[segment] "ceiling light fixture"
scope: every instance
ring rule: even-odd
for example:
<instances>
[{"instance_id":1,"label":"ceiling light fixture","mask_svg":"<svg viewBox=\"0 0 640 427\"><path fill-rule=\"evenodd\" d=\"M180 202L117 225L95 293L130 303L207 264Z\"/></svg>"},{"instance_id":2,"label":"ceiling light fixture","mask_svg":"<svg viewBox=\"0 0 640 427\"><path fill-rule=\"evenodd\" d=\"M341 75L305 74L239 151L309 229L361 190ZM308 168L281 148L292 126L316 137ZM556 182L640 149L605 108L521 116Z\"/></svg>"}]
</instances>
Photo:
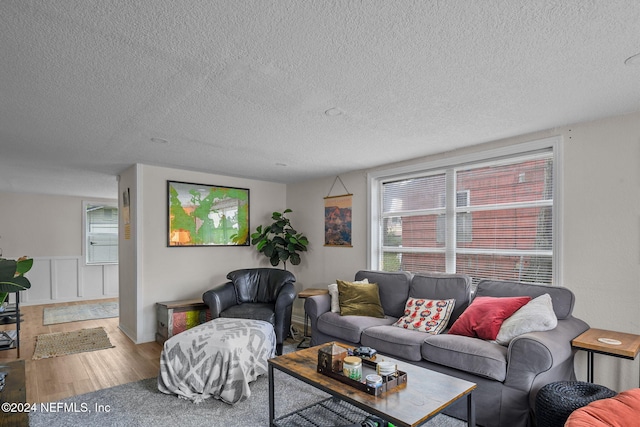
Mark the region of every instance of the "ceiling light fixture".
<instances>
[{"instance_id":1,"label":"ceiling light fixture","mask_svg":"<svg viewBox=\"0 0 640 427\"><path fill-rule=\"evenodd\" d=\"M624 61L625 65L640 65L640 53L634 54L636 55L631 56Z\"/></svg>"},{"instance_id":2,"label":"ceiling light fixture","mask_svg":"<svg viewBox=\"0 0 640 427\"><path fill-rule=\"evenodd\" d=\"M338 116L343 114L342 111L337 108L333 107L329 109L328 109L323 113L328 116Z\"/></svg>"}]
</instances>

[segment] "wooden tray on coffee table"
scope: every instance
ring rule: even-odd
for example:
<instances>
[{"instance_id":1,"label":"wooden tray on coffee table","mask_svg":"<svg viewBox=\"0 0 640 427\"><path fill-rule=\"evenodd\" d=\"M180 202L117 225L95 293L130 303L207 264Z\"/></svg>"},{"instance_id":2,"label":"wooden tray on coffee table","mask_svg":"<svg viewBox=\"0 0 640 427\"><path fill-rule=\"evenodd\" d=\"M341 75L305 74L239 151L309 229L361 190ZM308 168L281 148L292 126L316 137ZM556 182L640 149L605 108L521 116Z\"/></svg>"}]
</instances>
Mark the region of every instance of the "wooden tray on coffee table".
<instances>
[{"instance_id":1,"label":"wooden tray on coffee table","mask_svg":"<svg viewBox=\"0 0 640 427\"><path fill-rule=\"evenodd\" d=\"M346 376L341 372L335 372L326 367L318 366L318 372L372 395L377 396L393 390L394 388L407 383L407 373L402 371L398 370L393 374L389 375L385 375L379 374L382 378L382 385L378 387L372 387L366 384L364 380L368 374L377 374L377 362L364 358L362 358L363 370L362 376L363 380L360 381L352 379Z\"/></svg>"}]
</instances>

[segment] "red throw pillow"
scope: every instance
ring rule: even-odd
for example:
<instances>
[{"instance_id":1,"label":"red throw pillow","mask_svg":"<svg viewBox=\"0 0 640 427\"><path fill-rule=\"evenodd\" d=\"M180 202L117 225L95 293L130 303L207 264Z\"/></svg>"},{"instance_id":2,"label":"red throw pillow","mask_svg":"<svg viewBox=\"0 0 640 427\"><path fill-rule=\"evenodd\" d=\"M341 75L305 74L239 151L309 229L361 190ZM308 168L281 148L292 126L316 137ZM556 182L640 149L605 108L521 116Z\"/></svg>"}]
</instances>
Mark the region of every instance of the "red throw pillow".
<instances>
[{"instance_id":1,"label":"red throw pillow","mask_svg":"<svg viewBox=\"0 0 640 427\"><path fill-rule=\"evenodd\" d=\"M532 297L526 296L520 297L476 297L469 306L454 323L448 333L451 334L473 337L477 337L486 340L495 340L503 322L519 309L530 301Z\"/></svg>"}]
</instances>

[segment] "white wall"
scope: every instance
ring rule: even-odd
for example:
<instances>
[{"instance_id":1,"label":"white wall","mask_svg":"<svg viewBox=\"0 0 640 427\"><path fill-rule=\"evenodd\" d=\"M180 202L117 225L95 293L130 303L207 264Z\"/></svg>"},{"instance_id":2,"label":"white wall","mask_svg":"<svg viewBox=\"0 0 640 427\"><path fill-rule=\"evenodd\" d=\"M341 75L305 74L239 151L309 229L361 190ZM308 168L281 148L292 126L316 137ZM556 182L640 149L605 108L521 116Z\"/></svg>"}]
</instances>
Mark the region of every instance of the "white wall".
<instances>
[{"instance_id":1,"label":"white wall","mask_svg":"<svg viewBox=\"0 0 640 427\"><path fill-rule=\"evenodd\" d=\"M67 196L9 193L0 192L0 245L3 257L13 259L26 255L34 258L34 265L27 275L32 285L31 289L21 294L21 304L29 305L113 297L118 296L118 265L85 265L82 252L82 222L83 210L82 201L87 200L109 202L114 200Z\"/></svg>"},{"instance_id":2,"label":"white wall","mask_svg":"<svg viewBox=\"0 0 640 427\"><path fill-rule=\"evenodd\" d=\"M466 149L387 166L392 167L500 147L558 135L563 137L564 158L561 167L564 179L562 206L562 283L576 294L575 316L584 319L591 327L640 334L640 189L640 113L558 128L476 146ZM350 192L354 194L353 223L353 248L323 247L323 201L335 177L287 185L287 203L294 211L299 230L307 233L311 241L311 248L299 269L294 271L302 288L325 286L337 278L352 278L357 269L366 268L367 260L366 232L367 212L365 170L340 175ZM638 386L640 379L638 359L634 361L595 355L595 381L618 391ZM576 357L576 372L579 379L586 380L586 354L579 351ZM302 306L299 302L296 307L297 313L302 313Z\"/></svg>"},{"instance_id":3,"label":"white wall","mask_svg":"<svg viewBox=\"0 0 640 427\"><path fill-rule=\"evenodd\" d=\"M141 289L137 286L142 280L142 269L138 264L139 255L138 234L138 225L142 226L145 222L140 219L144 213L140 202L141 196L139 190L139 177L142 168L138 165L134 165L119 175L118 183L118 204L120 213L119 232L119 328L135 342L138 341L138 333L142 328L142 318L138 314L142 308ZM123 222L123 192L128 192L129 196L130 221L128 225Z\"/></svg>"},{"instance_id":4,"label":"white wall","mask_svg":"<svg viewBox=\"0 0 640 427\"><path fill-rule=\"evenodd\" d=\"M122 329L136 342L146 342L155 340L156 326L155 303L160 302L201 297L206 290L225 282L227 273L236 269L269 266L267 258L258 253L253 246L231 247L167 247L167 219L168 209L167 180L246 188L250 189L250 230L269 220L273 211L280 211L285 208L286 186L282 184L144 165L137 165L136 193L132 187L132 198L136 194L138 221L143 220L135 232L138 246L134 251L137 255L137 306L134 314L132 306L124 313L127 317L136 316L135 331L131 323ZM130 279L120 278L127 286L134 286ZM121 177L120 181L121 193L125 180ZM134 185L133 180L127 180L127 185ZM132 268L126 270L131 273Z\"/></svg>"},{"instance_id":5,"label":"white wall","mask_svg":"<svg viewBox=\"0 0 640 427\"><path fill-rule=\"evenodd\" d=\"M324 247L324 197L328 196L335 177L330 177L287 186L287 206L294 211L289 215L297 231L302 232L310 239L309 250L301 255L302 261L299 266L292 266L290 270L297 276L296 288L297 292L307 288L326 288L327 283L335 283L335 279L352 280L356 271L367 268L367 210L366 173L357 171L339 176L349 193L353 193L352 202L352 247ZM303 300L295 300L293 314L300 323L304 318ZM336 196L347 192L337 183L331 192L331 196Z\"/></svg>"}]
</instances>

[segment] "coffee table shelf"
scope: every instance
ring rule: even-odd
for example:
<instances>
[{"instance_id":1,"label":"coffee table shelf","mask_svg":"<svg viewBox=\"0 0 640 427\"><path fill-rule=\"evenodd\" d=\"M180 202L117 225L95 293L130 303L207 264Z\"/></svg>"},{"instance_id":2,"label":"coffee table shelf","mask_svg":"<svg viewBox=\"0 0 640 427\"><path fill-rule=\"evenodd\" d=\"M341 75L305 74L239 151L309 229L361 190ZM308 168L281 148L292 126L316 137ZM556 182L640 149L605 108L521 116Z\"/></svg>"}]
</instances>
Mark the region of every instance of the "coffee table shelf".
<instances>
[{"instance_id":1,"label":"coffee table shelf","mask_svg":"<svg viewBox=\"0 0 640 427\"><path fill-rule=\"evenodd\" d=\"M280 417L274 421L274 426L279 427L307 427L311 425L319 427L333 427L352 423L359 424L370 414L348 403L333 397L327 399Z\"/></svg>"}]
</instances>

